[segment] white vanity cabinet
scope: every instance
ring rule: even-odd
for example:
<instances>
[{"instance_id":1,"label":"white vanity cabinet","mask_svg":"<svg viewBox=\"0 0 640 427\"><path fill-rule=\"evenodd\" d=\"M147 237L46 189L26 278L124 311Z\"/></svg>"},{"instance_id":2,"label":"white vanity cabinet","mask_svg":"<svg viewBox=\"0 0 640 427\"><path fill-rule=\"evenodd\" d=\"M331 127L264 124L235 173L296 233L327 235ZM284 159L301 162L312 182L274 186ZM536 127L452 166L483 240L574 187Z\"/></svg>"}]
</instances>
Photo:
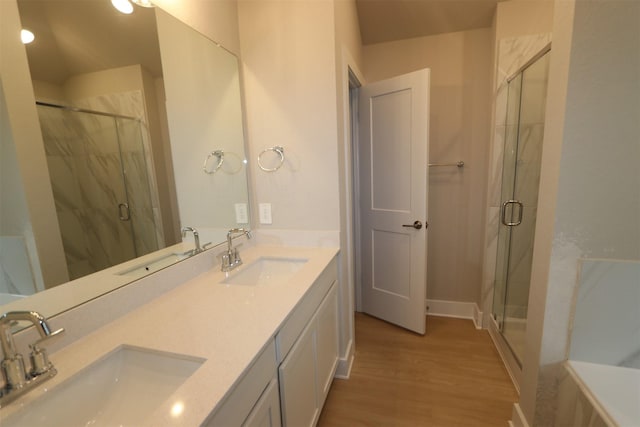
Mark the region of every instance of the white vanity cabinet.
<instances>
[{"instance_id":1,"label":"white vanity cabinet","mask_svg":"<svg viewBox=\"0 0 640 427\"><path fill-rule=\"evenodd\" d=\"M336 370L338 357L337 265L335 257L323 271L282 324L275 336L265 347L220 406L204 424L205 426L290 427L312 426L316 424Z\"/></svg>"},{"instance_id":2,"label":"white vanity cabinet","mask_svg":"<svg viewBox=\"0 0 640 427\"><path fill-rule=\"evenodd\" d=\"M325 284L317 283L317 292L307 296L303 302L323 297L320 305L314 304L317 309L312 312L309 320L293 345L289 348L283 348L283 342L287 343L287 323L276 337L276 344L281 361L278 371L283 426L288 427L312 426L316 424L334 376L338 361L337 312L337 288L335 276L325 275L318 280L328 280ZM295 319L297 312L293 312L290 321ZM325 290L328 283L329 291Z\"/></svg>"}]
</instances>

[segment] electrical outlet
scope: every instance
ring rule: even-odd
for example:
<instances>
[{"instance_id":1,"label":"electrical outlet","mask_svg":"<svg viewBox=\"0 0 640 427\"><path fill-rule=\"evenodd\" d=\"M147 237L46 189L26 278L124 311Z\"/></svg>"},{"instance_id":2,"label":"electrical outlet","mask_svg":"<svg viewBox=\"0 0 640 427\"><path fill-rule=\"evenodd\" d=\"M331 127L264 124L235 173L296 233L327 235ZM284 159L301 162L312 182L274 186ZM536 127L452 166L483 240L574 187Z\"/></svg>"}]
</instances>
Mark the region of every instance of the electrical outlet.
<instances>
[{"instance_id":1,"label":"electrical outlet","mask_svg":"<svg viewBox=\"0 0 640 427\"><path fill-rule=\"evenodd\" d=\"M269 203L260 203L259 206L259 219L261 224L272 224L272 219L271 204Z\"/></svg>"},{"instance_id":2,"label":"electrical outlet","mask_svg":"<svg viewBox=\"0 0 640 427\"><path fill-rule=\"evenodd\" d=\"M249 223L248 216L247 204L245 203L237 203L234 205L235 209L236 223L241 224L247 224Z\"/></svg>"}]
</instances>

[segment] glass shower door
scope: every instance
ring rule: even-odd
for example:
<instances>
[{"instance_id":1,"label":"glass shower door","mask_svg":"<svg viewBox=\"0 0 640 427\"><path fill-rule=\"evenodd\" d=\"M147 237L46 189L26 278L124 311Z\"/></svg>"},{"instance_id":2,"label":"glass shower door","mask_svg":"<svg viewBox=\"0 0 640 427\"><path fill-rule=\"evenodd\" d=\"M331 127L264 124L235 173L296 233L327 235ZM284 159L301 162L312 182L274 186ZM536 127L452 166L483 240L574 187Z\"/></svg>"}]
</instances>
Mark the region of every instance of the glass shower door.
<instances>
[{"instance_id":1,"label":"glass shower door","mask_svg":"<svg viewBox=\"0 0 640 427\"><path fill-rule=\"evenodd\" d=\"M135 252L135 256L138 257L155 251L160 248L160 242L164 240L156 221L152 198L151 182L148 171L147 156L144 146L142 127L140 121L135 119L118 117L116 121L118 139L120 151L121 167L128 213Z\"/></svg>"},{"instance_id":2,"label":"glass shower door","mask_svg":"<svg viewBox=\"0 0 640 427\"><path fill-rule=\"evenodd\" d=\"M37 105L57 214L69 275L72 280L118 264L158 249L158 242L150 195L151 191L141 133L141 125L138 120L118 117L76 109L72 110L50 105Z\"/></svg>"},{"instance_id":3,"label":"glass shower door","mask_svg":"<svg viewBox=\"0 0 640 427\"><path fill-rule=\"evenodd\" d=\"M515 355L517 360L521 361L524 348L528 302L536 219L542 148L549 54L547 52L509 81L501 196L502 205L500 216L493 313L503 336Z\"/></svg>"}]
</instances>

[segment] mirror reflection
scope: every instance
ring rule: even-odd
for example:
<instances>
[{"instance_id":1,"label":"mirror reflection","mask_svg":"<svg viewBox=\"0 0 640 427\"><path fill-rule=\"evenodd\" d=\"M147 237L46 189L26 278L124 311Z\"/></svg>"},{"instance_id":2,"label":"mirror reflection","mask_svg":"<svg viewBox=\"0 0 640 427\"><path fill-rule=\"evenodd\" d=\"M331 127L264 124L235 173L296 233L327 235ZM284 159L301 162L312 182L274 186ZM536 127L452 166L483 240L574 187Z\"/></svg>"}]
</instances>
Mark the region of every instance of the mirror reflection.
<instances>
[{"instance_id":1,"label":"mirror reflection","mask_svg":"<svg viewBox=\"0 0 640 427\"><path fill-rule=\"evenodd\" d=\"M0 245L0 305L74 280L89 288L90 280L75 280L97 273L101 283L95 294L83 291L83 298L91 298L111 289L103 283L111 280L114 288L187 257L193 247L192 233L182 242L181 227L188 226L198 229L202 245L224 242L226 229L248 225L248 202L241 106L237 58L222 48L160 9L135 6L132 14L122 14L108 1L46 0L18 0L20 26L34 33L34 41L25 45L28 67L36 108L32 125L40 127L41 139L38 146L30 145L32 156L25 156L23 143L11 135L9 116L13 105L0 91L3 136L1 174L2 227ZM49 178L35 189L29 171L34 168L46 170ZM28 200L41 193L52 202L34 213ZM37 308L49 316L69 307L58 304L55 309ZM48 232L37 230L45 215ZM3 76L2 86L13 84ZM69 306L82 302L75 297Z\"/></svg>"}]
</instances>

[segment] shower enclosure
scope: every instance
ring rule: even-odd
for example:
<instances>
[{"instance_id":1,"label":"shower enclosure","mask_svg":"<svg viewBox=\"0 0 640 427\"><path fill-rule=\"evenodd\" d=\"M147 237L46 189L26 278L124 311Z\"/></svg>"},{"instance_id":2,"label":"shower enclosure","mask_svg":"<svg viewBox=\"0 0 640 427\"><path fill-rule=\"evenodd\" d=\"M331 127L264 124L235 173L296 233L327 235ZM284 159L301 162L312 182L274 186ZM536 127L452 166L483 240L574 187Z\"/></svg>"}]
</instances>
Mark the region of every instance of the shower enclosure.
<instances>
[{"instance_id":1,"label":"shower enclosure","mask_svg":"<svg viewBox=\"0 0 640 427\"><path fill-rule=\"evenodd\" d=\"M517 73L508 79L508 98L501 187L501 204L493 308L493 316L501 333L520 364L522 359L526 326L529 289L531 272L541 160L549 57L548 48L530 61Z\"/></svg>"},{"instance_id":2,"label":"shower enclosure","mask_svg":"<svg viewBox=\"0 0 640 427\"><path fill-rule=\"evenodd\" d=\"M150 175L143 140L143 126L139 119L42 103L38 103L37 108L42 131L50 177L69 275L72 280L159 249L158 228L155 222L151 196Z\"/></svg>"}]
</instances>

